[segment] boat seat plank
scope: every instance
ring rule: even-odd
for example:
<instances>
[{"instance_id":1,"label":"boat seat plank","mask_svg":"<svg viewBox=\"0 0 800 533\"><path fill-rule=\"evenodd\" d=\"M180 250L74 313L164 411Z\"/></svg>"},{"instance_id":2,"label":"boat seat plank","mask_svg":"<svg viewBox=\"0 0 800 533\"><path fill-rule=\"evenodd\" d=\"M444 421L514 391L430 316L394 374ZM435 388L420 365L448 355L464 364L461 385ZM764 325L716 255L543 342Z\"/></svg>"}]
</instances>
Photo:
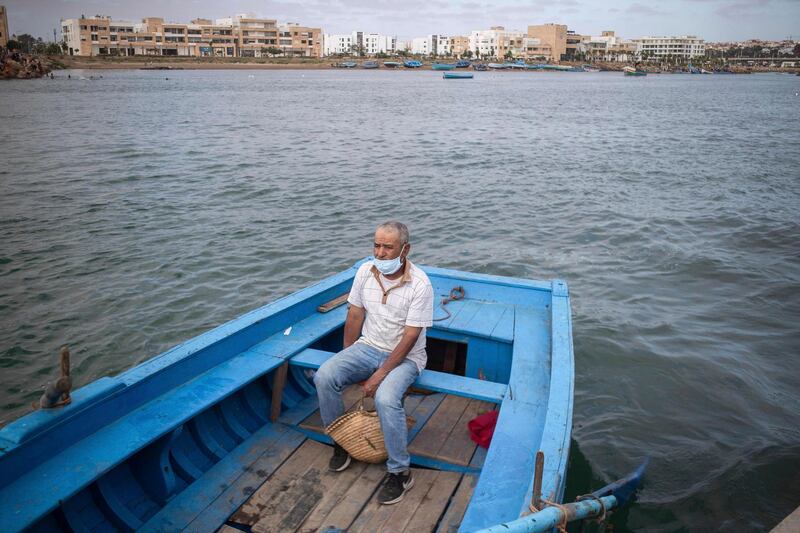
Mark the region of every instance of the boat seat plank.
<instances>
[{"instance_id":1,"label":"boat seat plank","mask_svg":"<svg viewBox=\"0 0 800 533\"><path fill-rule=\"evenodd\" d=\"M513 318L514 310L512 306L506 304L491 302L479 302L479 307L477 312L470 319L463 322L459 320L454 321L450 327L455 330L467 332L471 334L483 337L498 339L493 334L502 320L513 323ZM502 340L512 341L512 339L503 338ZM506 330L502 328L497 332L506 331Z\"/></svg>"},{"instance_id":2,"label":"boat seat plank","mask_svg":"<svg viewBox=\"0 0 800 533\"><path fill-rule=\"evenodd\" d=\"M505 396L507 389L505 384L461 376L425 369L414 383L415 387L427 390L487 401L498 404ZM307 348L294 355L290 360L290 364L302 367L316 369L336 353Z\"/></svg>"}]
</instances>

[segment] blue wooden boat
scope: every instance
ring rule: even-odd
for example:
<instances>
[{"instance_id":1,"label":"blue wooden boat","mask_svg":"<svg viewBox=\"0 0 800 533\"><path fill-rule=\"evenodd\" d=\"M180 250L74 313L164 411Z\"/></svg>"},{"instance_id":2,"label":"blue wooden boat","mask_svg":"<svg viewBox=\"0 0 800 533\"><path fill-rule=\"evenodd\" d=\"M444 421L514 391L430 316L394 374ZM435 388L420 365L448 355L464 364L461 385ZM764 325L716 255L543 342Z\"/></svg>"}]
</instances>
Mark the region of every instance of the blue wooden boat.
<instances>
[{"instance_id":1,"label":"blue wooden boat","mask_svg":"<svg viewBox=\"0 0 800 533\"><path fill-rule=\"evenodd\" d=\"M472 79L474 74L466 72L444 72L443 75L443 79Z\"/></svg>"},{"instance_id":2,"label":"blue wooden boat","mask_svg":"<svg viewBox=\"0 0 800 533\"><path fill-rule=\"evenodd\" d=\"M420 61L416 60L405 60L402 65L406 68L419 68L423 65Z\"/></svg>"},{"instance_id":3,"label":"blue wooden boat","mask_svg":"<svg viewBox=\"0 0 800 533\"><path fill-rule=\"evenodd\" d=\"M431 65L433 70L446 71L453 70L457 67L455 63L450 64L446 63L439 63L435 62Z\"/></svg>"},{"instance_id":4,"label":"blue wooden boat","mask_svg":"<svg viewBox=\"0 0 800 533\"><path fill-rule=\"evenodd\" d=\"M455 63L456 68L469 68L471 64L471 61L467 60L460 60Z\"/></svg>"},{"instance_id":5,"label":"blue wooden boat","mask_svg":"<svg viewBox=\"0 0 800 533\"><path fill-rule=\"evenodd\" d=\"M409 433L412 467L419 467L408 505L419 505L419 513L398 512L390 516L376 507L373 495L383 473L383 465L351 464L350 490L339 475L326 471L330 442L319 426L313 371L342 347L346 307L339 304L350 289L359 264L202 334L116 376L100 378L72 393L72 403L62 408L36 411L0 429L0 531L214 531L228 524L240 529L263 523L281 531L331 526L344 529L356 524L368 530L395 530L391 520L409 520L414 513L413 530L452 529L475 531L507 522L526 524L537 450L544 452L540 494L551 501L562 501L572 425L574 375L570 301L564 281L541 282L423 266L437 295L464 295L436 309L434 326L428 330L429 363L414 386L427 392L406 398L406 411L417 420ZM500 414L488 452L470 442L464 424L480 411L496 406ZM352 502L357 492L365 500L348 516L336 498ZM337 519L327 512L337 508ZM541 512L557 514L556 507Z\"/></svg>"},{"instance_id":6,"label":"blue wooden boat","mask_svg":"<svg viewBox=\"0 0 800 533\"><path fill-rule=\"evenodd\" d=\"M485 64L480 63L476 63L472 65L472 68L477 71L487 71L488 69L487 65Z\"/></svg>"}]
</instances>

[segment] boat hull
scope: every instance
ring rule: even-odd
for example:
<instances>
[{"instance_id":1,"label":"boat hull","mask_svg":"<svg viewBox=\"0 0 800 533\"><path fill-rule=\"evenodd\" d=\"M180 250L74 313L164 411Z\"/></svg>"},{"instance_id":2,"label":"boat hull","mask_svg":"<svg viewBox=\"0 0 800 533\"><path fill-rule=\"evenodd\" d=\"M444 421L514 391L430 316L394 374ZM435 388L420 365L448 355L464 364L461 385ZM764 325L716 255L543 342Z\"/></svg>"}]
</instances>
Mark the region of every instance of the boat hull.
<instances>
[{"instance_id":1,"label":"boat hull","mask_svg":"<svg viewBox=\"0 0 800 533\"><path fill-rule=\"evenodd\" d=\"M199 524L208 529L220 528L252 491L309 437L326 443L324 436L308 436L298 424L316 410L316 396L311 371L341 348L346 306L322 312L319 307L350 291L359 264L211 330L115 377L102 378L74 392L71 405L57 410L35 412L0 430L0 531L148 530L155 531L184 529ZM477 485L460 523L463 532L515 519L525 512L534 469L532 450L546 453L543 492L560 501L564 488L571 426L574 379L570 309L567 287L562 281L540 282L424 267L436 294L449 293L454 286L462 287L467 297L447 305L451 316L428 330L429 340L466 346L458 375L429 367L418 379L418 385L433 391L500 404L497 430L482 465L460 470L478 475ZM412 455L415 464L445 470L457 467Z\"/></svg>"}]
</instances>

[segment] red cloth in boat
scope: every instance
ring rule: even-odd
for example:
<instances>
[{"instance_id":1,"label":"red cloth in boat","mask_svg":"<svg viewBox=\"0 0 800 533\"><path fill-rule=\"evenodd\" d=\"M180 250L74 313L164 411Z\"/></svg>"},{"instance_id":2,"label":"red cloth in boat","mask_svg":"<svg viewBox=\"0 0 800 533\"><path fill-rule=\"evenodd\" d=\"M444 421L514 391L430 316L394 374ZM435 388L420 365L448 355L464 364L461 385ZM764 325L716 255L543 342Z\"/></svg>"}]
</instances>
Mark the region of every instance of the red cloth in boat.
<instances>
[{"instance_id":1,"label":"red cloth in boat","mask_svg":"<svg viewBox=\"0 0 800 533\"><path fill-rule=\"evenodd\" d=\"M468 428L470 432L470 439L480 446L488 449L493 435L499 413L496 409L480 415L468 422Z\"/></svg>"}]
</instances>

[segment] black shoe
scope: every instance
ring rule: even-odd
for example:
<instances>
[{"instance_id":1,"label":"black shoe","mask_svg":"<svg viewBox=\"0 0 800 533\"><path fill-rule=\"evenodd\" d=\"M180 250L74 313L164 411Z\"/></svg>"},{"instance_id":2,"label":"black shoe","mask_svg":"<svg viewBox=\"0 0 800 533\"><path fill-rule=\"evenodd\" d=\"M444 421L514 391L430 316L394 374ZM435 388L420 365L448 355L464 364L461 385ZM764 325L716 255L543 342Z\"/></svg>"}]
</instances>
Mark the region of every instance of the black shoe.
<instances>
[{"instance_id":1,"label":"black shoe","mask_svg":"<svg viewBox=\"0 0 800 533\"><path fill-rule=\"evenodd\" d=\"M345 449L334 443L334 449L333 454L329 462L329 470L336 472L340 472L346 469L349 465L351 461L351 458Z\"/></svg>"},{"instance_id":2,"label":"black shoe","mask_svg":"<svg viewBox=\"0 0 800 533\"><path fill-rule=\"evenodd\" d=\"M398 474L388 473L378 494L378 502L383 505L389 505L397 503L401 501L405 493L412 487L414 482L410 470L406 472Z\"/></svg>"}]
</instances>

